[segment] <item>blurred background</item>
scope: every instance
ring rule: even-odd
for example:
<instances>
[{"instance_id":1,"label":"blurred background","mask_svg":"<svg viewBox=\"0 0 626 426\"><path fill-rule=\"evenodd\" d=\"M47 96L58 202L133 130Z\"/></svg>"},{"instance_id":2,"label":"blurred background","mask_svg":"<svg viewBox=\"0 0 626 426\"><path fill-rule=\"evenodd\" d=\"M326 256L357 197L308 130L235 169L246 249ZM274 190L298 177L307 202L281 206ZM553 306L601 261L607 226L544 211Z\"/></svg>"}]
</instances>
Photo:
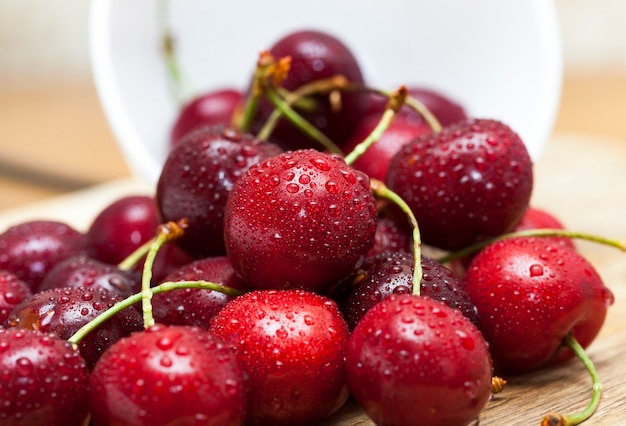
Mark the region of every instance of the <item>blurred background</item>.
<instances>
[{"instance_id":1,"label":"blurred background","mask_svg":"<svg viewBox=\"0 0 626 426\"><path fill-rule=\"evenodd\" d=\"M16 206L102 182L129 176L128 170L102 112L92 80L89 59L88 20L90 2L83 0L65 0L61 2L34 0L0 0L0 209ZM564 59L564 81L561 104L554 133L585 133L626 139L626 0L555 0L560 20Z\"/></svg>"}]
</instances>

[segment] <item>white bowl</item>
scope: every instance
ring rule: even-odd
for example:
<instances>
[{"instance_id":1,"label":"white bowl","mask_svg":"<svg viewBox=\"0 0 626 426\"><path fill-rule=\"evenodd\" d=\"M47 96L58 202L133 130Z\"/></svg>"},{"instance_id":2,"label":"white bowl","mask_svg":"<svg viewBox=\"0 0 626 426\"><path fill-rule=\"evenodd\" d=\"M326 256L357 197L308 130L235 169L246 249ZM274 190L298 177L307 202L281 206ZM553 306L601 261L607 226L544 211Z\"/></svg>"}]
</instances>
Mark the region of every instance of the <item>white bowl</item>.
<instances>
[{"instance_id":1,"label":"white bowl","mask_svg":"<svg viewBox=\"0 0 626 426\"><path fill-rule=\"evenodd\" d=\"M473 117L500 119L518 132L527 145L532 157L536 159L551 134L561 94L562 54L555 6L551 0L440 0L436 1L402 0L318 0L314 2L297 2L284 0L238 1L177 0L170 2L168 20L176 39L180 65L199 92L225 86L246 87L259 53L288 32L304 28L327 31L344 41L354 52L361 64L367 83L390 91L400 84L429 86L459 101ZM177 113L177 105L170 93L165 62L162 55L158 0L93 0L90 26L92 65L95 82L104 110L131 169L140 176L156 182L167 153L169 131Z\"/></svg>"}]
</instances>

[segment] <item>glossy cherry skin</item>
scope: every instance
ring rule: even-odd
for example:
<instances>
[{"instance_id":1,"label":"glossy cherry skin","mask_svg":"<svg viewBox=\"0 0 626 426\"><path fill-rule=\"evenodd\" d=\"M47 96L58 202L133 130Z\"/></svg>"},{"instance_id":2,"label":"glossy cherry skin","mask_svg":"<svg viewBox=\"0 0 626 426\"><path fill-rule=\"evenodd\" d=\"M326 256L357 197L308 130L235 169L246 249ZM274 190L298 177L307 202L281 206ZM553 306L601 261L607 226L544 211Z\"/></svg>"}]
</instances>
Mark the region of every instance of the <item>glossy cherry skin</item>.
<instances>
[{"instance_id":1,"label":"glossy cherry skin","mask_svg":"<svg viewBox=\"0 0 626 426\"><path fill-rule=\"evenodd\" d=\"M468 119L444 128L441 132L421 135L403 146L393 158L386 179L387 186L399 195L411 208L420 226L422 241L426 244L445 250L458 250L471 244L512 230L523 215L529 203L533 187L533 166L529 153L519 135L503 122L491 119Z\"/></svg>"},{"instance_id":2,"label":"glossy cherry skin","mask_svg":"<svg viewBox=\"0 0 626 426\"><path fill-rule=\"evenodd\" d=\"M56 288L36 293L15 307L4 324L8 327L26 330L37 330L54 334L63 339L68 339L83 326L107 309L121 300L118 296L102 288L74 287L76 288ZM92 368L102 352L116 341L143 327L143 320L138 310L133 307L129 307L116 314L85 337L77 346L88 367Z\"/></svg>"},{"instance_id":3,"label":"glossy cherry skin","mask_svg":"<svg viewBox=\"0 0 626 426\"><path fill-rule=\"evenodd\" d=\"M224 219L224 234L228 256L235 270L248 286L255 289L301 288L323 293L339 280L347 276L373 245L377 219L376 206L367 175L348 166L342 157L310 149L287 152L268 159L250 168L235 184L226 204Z\"/></svg>"},{"instance_id":4,"label":"glossy cherry skin","mask_svg":"<svg viewBox=\"0 0 626 426\"><path fill-rule=\"evenodd\" d=\"M170 151L157 182L156 199L159 216L162 221L178 221L186 217L188 224L188 228L184 235L174 243L196 258L225 255L223 220L225 204L234 184L250 167L283 151L275 145L258 139L252 135L241 133L223 126L201 128L187 135L175 148Z\"/></svg>"},{"instance_id":5,"label":"glossy cherry skin","mask_svg":"<svg viewBox=\"0 0 626 426\"><path fill-rule=\"evenodd\" d=\"M208 330L212 318L230 301L235 298L219 291L189 288L176 290L155 294L152 300L154 318L157 322L168 325L194 325ZM240 290L245 290L244 284L236 275L228 258L224 256L219 256L195 260L166 276L163 282L196 281L201 280Z\"/></svg>"},{"instance_id":6,"label":"glossy cherry skin","mask_svg":"<svg viewBox=\"0 0 626 426\"><path fill-rule=\"evenodd\" d=\"M0 269L11 271L19 278L28 284L32 290L35 290L49 270L60 261L71 256L85 252L86 246L85 235L67 224L58 221L44 220L35 220L25 222L12 226L0 234Z\"/></svg>"},{"instance_id":7,"label":"glossy cherry skin","mask_svg":"<svg viewBox=\"0 0 626 426\"><path fill-rule=\"evenodd\" d=\"M187 134L200 127L218 125L230 126L236 109L242 105L244 101L244 96L241 91L233 88L221 88L198 95L183 106L176 119L172 127L170 138L170 146L173 147Z\"/></svg>"},{"instance_id":8,"label":"glossy cherry skin","mask_svg":"<svg viewBox=\"0 0 626 426\"><path fill-rule=\"evenodd\" d=\"M393 295L376 305L366 313L349 338L346 350L346 375L352 395L376 425L467 425L475 422L491 395L492 366L487 344L479 331L461 312L429 298L405 295Z\"/></svg>"},{"instance_id":9,"label":"glossy cherry skin","mask_svg":"<svg viewBox=\"0 0 626 426\"><path fill-rule=\"evenodd\" d=\"M0 270L0 324L4 323L8 317L11 311L25 299L31 296L32 292L29 286L12 273L5 270Z\"/></svg>"},{"instance_id":10,"label":"glossy cherry skin","mask_svg":"<svg viewBox=\"0 0 626 426\"><path fill-rule=\"evenodd\" d=\"M208 424L221 426L242 425L246 410L246 399L244 377L233 353L217 339L201 329L192 327L172 326L168 327L158 324L144 331L138 332L116 343L104 353L90 376L89 385L89 405L92 415L92 421L95 426L121 424L130 426L149 425L155 426Z\"/></svg>"},{"instance_id":11,"label":"glossy cherry skin","mask_svg":"<svg viewBox=\"0 0 626 426\"><path fill-rule=\"evenodd\" d=\"M496 369L511 372L525 372L573 357L573 353L561 344L567 333L571 333L583 347L587 347L595 338L603 325L608 309L614 299L612 292L605 286L597 272L587 260L565 243L549 238L514 238L502 240L487 247L477 254L470 265L463 281L465 289L478 310L482 331L489 344Z\"/></svg>"},{"instance_id":12,"label":"glossy cherry skin","mask_svg":"<svg viewBox=\"0 0 626 426\"><path fill-rule=\"evenodd\" d=\"M285 90L292 91L305 84L339 75L343 76L352 83L363 84L364 80L358 61L347 45L336 37L328 33L315 30L301 30L288 34L276 42L268 51L276 58L291 57L291 65L288 75L281 85ZM314 107L310 110L295 109L306 119L338 145L342 145L343 141L350 135L358 119L362 116L366 103L365 91L341 92L340 108L334 108L329 100L328 93L309 96L314 102ZM310 148L322 149L320 145L286 120L282 119L269 138L287 150ZM254 133L260 129L275 108L262 98L252 129Z\"/></svg>"},{"instance_id":13,"label":"glossy cherry skin","mask_svg":"<svg viewBox=\"0 0 626 426\"><path fill-rule=\"evenodd\" d=\"M79 426L85 424L88 413L87 402L87 393L89 372L82 357L69 343L51 334L46 334L34 330L0 329L0 406L0 424L7 426Z\"/></svg>"},{"instance_id":14,"label":"glossy cherry skin","mask_svg":"<svg viewBox=\"0 0 626 426\"><path fill-rule=\"evenodd\" d=\"M43 280L40 286L38 287L37 292L45 291L53 288L76 287L103 288L120 297L125 298L141 290L141 279L140 275L119 269L117 266L111 265L89 257L85 254L81 254L64 260L53 267Z\"/></svg>"},{"instance_id":15,"label":"glossy cherry skin","mask_svg":"<svg viewBox=\"0 0 626 426\"><path fill-rule=\"evenodd\" d=\"M344 349L348 335L348 328L335 303L325 297L302 290L257 290L242 295L230 302L213 320L210 332L227 343L236 353L240 364L248 377L248 424L265 425L314 425L337 410L349 398L344 375Z\"/></svg>"}]
</instances>

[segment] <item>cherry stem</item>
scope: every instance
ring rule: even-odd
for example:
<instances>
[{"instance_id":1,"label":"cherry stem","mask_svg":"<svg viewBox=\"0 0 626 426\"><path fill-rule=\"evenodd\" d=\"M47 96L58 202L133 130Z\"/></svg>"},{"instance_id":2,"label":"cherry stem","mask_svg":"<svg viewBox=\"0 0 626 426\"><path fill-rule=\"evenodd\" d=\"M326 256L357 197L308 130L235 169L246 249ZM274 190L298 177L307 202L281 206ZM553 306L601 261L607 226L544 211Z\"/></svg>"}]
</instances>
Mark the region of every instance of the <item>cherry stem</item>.
<instances>
[{"instance_id":1,"label":"cherry stem","mask_svg":"<svg viewBox=\"0 0 626 426\"><path fill-rule=\"evenodd\" d=\"M412 294L418 296L421 294L421 283L423 272L421 262L421 237L419 227L416 219L412 211L406 202L401 197L386 186L382 181L375 179L371 179L370 186L375 196L380 198L389 200L398 206L407 216L412 227L414 267L412 282L413 287Z\"/></svg>"},{"instance_id":2,"label":"cherry stem","mask_svg":"<svg viewBox=\"0 0 626 426\"><path fill-rule=\"evenodd\" d=\"M156 237L152 238L140 246L136 249L129 255L123 260L117 264L117 268L121 270L127 271L131 270L134 266L138 264L141 259L146 255L150 248L150 247L156 239Z\"/></svg>"},{"instance_id":3,"label":"cherry stem","mask_svg":"<svg viewBox=\"0 0 626 426\"><path fill-rule=\"evenodd\" d=\"M165 0L159 1L158 13L162 36L162 46L169 77L168 81L171 94L180 107L193 91L190 83L182 71L176 56L175 41L171 31L167 23L168 21L169 1Z\"/></svg>"},{"instance_id":4,"label":"cherry stem","mask_svg":"<svg viewBox=\"0 0 626 426\"><path fill-rule=\"evenodd\" d=\"M442 126L439 121L429 109L419 100L407 94L405 101L405 104L420 115L429 126L433 132L438 133L442 130ZM362 90L372 92L388 98L393 95L390 92L376 88L365 86L361 84L350 83L343 88L346 90Z\"/></svg>"},{"instance_id":5,"label":"cherry stem","mask_svg":"<svg viewBox=\"0 0 626 426\"><path fill-rule=\"evenodd\" d=\"M310 110L314 109L317 102L315 100L307 97L316 94L333 93L346 87L348 83L347 79L341 75L336 75L326 79L318 80L305 84L290 92L280 87L276 88L289 106L296 105L301 109ZM275 128L279 120L283 115L282 111L276 108L272 112L257 136L261 139L267 139L271 134Z\"/></svg>"},{"instance_id":6,"label":"cherry stem","mask_svg":"<svg viewBox=\"0 0 626 426\"><path fill-rule=\"evenodd\" d=\"M143 268L142 275L142 287L141 291L142 309L145 329L155 324L152 312L152 305L151 300L153 295L153 291L151 287L152 275L152 267L157 254L163 244L173 241L181 237L187 227L187 221L184 219L178 222L168 222L157 227L157 235L150 245Z\"/></svg>"},{"instance_id":7,"label":"cherry stem","mask_svg":"<svg viewBox=\"0 0 626 426\"><path fill-rule=\"evenodd\" d=\"M331 140L297 112L278 94L275 88L267 87L265 91L265 95L275 108L277 108L293 124L310 137L322 145L327 151L341 155L343 154L340 148ZM264 139L260 135L259 139Z\"/></svg>"},{"instance_id":8,"label":"cherry stem","mask_svg":"<svg viewBox=\"0 0 626 426\"><path fill-rule=\"evenodd\" d=\"M262 51L259 55L252 80L251 88L244 106L239 115L233 118L233 122L236 128L245 133L249 132L260 100L263 97L265 81L276 63L275 58L267 51Z\"/></svg>"},{"instance_id":9,"label":"cherry stem","mask_svg":"<svg viewBox=\"0 0 626 426\"><path fill-rule=\"evenodd\" d=\"M139 302L143 299L143 293L139 292L128 297L104 311L88 323L75 332L68 340L71 344L76 345L91 332L121 311ZM181 289L199 289L217 291L227 295L236 297L244 293L243 291L207 281L198 280L194 281L164 282L152 288L151 293L156 294Z\"/></svg>"},{"instance_id":10,"label":"cherry stem","mask_svg":"<svg viewBox=\"0 0 626 426\"><path fill-rule=\"evenodd\" d=\"M451 261L456 260L475 253L487 246L491 244L508 238L529 237L560 237L586 240L614 247L622 251L626 251L626 241L623 241L585 233L560 229L542 228L540 229L534 229L519 231L503 234L499 236L467 247L439 258L439 262L443 264Z\"/></svg>"},{"instance_id":11,"label":"cherry stem","mask_svg":"<svg viewBox=\"0 0 626 426\"><path fill-rule=\"evenodd\" d=\"M583 348L571 332L564 338L563 345L569 347L583 364L589 373L592 381L592 397L590 402L585 409L577 413L566 415L562 415L558 413L551 413L545 416L541 422L541 426L572 426L577 425L589 419L596 411L599 405L602 391L602 385L594 365L590 358Z\"/></svg>"},{"instance_id":12,"label":"cherry stem","mask_svg":"<svg viewBox=\"0 0 626 426\"><path fill-rule=\"evenodd\" d=\"M398 89L391 93L384 111L379 121L376 126L364 140L357 145L355 147L345 158L346 163L349 165L353 164L367 149L379 140L392 123L398 112L405 103L408 93L405 86L402 86Z\"/></svg>"}]
</instances>

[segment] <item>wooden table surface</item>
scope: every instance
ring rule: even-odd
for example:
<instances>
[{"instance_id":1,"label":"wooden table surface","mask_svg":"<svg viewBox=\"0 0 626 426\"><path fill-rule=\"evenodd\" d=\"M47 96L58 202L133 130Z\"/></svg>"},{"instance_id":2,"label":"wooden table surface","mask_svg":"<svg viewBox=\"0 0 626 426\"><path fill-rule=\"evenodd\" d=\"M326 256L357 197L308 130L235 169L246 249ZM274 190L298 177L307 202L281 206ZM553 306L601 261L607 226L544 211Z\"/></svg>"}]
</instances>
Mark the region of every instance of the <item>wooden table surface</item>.
<instances>
[{"instance_id":1,"label":"wooden table surface","mask_svg":"<svg viewBox=\"0 0 626 426\"><path fill-rule=\"evenodd\" d=\"M0 90L0 230L18 221L36 217L59 218L84 229L100 208L122 194L153 191L151 187L132 179L108 128L92 87L87 85L79 88L55 88L40 92ZM563 94L563 101L553 137L535 166L535 186L533 204L550 210L562 219L569 228L622 239L626 238L626 124L621 116L626 109L626 76L580 76L566 78ZM607 247L585 242L577 242L579 249L595 266L616 297L601 334L588 350L604 384L604 391L598 412L588 423L594 425L614 425L626 422L626 377L621 366L626 365L626 254ZM489 403L480 420L480 425L537 425L545 413L555 410L566 413L582 409L588 402L591 390L589 378L582 366L574 361L564 366L512 379L504 391ZM347 426L372 424L349 406L327 423Z\"/></svg>"}]
</instances>

